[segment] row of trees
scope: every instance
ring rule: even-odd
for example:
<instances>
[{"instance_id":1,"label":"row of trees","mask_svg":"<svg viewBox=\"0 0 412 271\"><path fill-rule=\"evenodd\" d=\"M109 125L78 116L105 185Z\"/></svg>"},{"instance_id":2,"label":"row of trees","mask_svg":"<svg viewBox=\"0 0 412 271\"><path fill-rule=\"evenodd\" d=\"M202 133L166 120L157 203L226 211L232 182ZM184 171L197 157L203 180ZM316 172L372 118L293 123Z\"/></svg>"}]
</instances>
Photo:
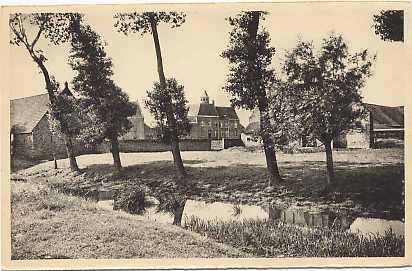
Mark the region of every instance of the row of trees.
<instances>
[{"instance_id":1,"label":"row of trees","mask_svg":"<svg viewBox=\"0 0 412 271\"><path fill-rule=\"evenodd\" d=\"M112 60L107 56L102 39L90 26L85 24L81 15L73 13L41 13L37 14L14 14L10 16L9 25L11 32L10 42L18 46L23 45L44 76L50 103L49 113L53 132L58 134L64 139L71 169L79 172L73 145L73 140L78 139L88 144L98 144L106 140L110 142L111 151L116 169L121 170L118 138L130 128L131 124L127 118L136 114L136 105L130 102L128 96L113 81ZM113 17L117 20L115 26L118 30L126 35L130 32L151 33L153 37L158 65L159 83L155 83L154 88L148 91L148 99L146 105L155 118L163 134L164 140L170 143L179 179L184 179L185 173L179 149L179 136L187 133L190 128L187 116L188 109L183 87L174 78L166 79L164 75L160 45L157 29L157 25L162 22L169 23L175 28L184 23L185 17L184 13L146 12L145 13L117 14ZM58 94L59 85L46 67L45 63L47 59L42 51L35 47L41 37L56 45L70 42L71 48L68 62L76 74L72 81L73 89L77 97ZM32 37L27 31L37 29Z\"/></svg>"},{"instance_id":2,"label":"row of trees","mask_svg":"<svg viewBox=\"0 0 412 271\"><path fill-rule=\"evenodd\" d=\"M323 143L326 152L327 170L327 186L333 182L334 176L331 142L337 136L355 126L364 113L362 102L361 90L367 77L371 76L371 67L375 57L370 55L367 50L350 54L347 45L341 36L333 33L323 41L319 52L315 52L312 42L299 41L296 47L289 51L282 66L283 74L277 76L271 67L272 57L275 52L275 48L271 47L269 34L263 27L259 27L259 21L264 19L265 12L255 11L243 13L227 20L233 28L230 34L230 40L228 48L220 55L229 60L230 66L227 83L224 89L232 95L232 105L251 110L257 108L260 113L260 136L263 143L270 180L268 186L273 185L281 181L276 159L275 147L286 138L290 141L303 134L310 134Z\"/></svg>"},{"instance_id":3,"label":"row of trees","mask_svg":"<svg viewBox=\"0 0 412 271\"><path fill-rule=\"evenodd\" d=\"M276 160L275 146L286 138L291 139L302 133L313 135L325 145L327 165L327 184L332 183L334 177L331 141L342 132L352 128L363 113L360 90L371 73L371 66L374 58L365 50L349 55L347 44L340 35L333 34L324 40L318 53L311 42L299 41L296 47L288 52L283 63L283 73L277 76L271 66L275 48L271 47L269 33L260 26L266 12L249 11L227 19L232 27L229 45L220 55L231 63L227 81L224 89L232 95L232 105L251 110L257 108L260 113L261 133L271 185L282 182ZM110 142L114 163L117 169L121 168L118 143L118 137L131 128L127 117L136 113L136 106L129 102L129 97L113 82L112 62L103 49L105 44L97 33L84 23L80 14L72 13L39 13L35 14L14 14L10 16L11 43L24 47L43 74L50 101L50 112L55 130L59 131L65 143L72 170L78 170L73 147L73 138L78 137L89 143L99 143L106 139ZM154 42L159 80L148 93L147 107L154 116L165 140L170 143L177 174L182 181L186 176L179 148L179 137L187 133L190 128L187 118L187 101L184 94L184 87L173 78L166 79L157 27L161 23L169 24L173 28L181 26L185 22L186 14L177 12L115 13L114 18L117 31L126 35L130 33L151 34ZM46 56L36 46L41 37L55 45L70 42L71 46L69 62L76 74L72 82L77 98L57 94L58 84L45 66ZM384 21L375 17L375 22L383 25ZM28 28L37 30L29 36ZM375 31L388 29L382 26Z\"/></svg>"}]
</instances>

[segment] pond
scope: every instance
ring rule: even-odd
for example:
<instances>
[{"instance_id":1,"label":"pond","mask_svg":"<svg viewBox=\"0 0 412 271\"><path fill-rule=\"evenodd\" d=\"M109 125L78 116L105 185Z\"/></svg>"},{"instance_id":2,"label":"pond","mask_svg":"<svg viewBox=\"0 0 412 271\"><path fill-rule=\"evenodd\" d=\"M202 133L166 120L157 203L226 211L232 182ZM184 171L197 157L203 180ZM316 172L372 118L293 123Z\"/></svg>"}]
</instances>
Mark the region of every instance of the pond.
<instances>
[{"instance_id":1,"label":"pond","mask_svg":"<svg viewBox=\"0 0 412 271\"><path fill-rule=\"evenodd\" d=\"M236 204L217 202L211 203L207 203L203 201L187 200L183 213L182 224L188 219L193 216L206 221L240 221L254 219L259 220L280 221L286 223L304 227L324 227L340 229L340 230L363 234L382 234L391 229L397 235L404 236L404 222L397 220L389 220L377 218L359 217L355 217L348 214L339 214L331 212L309 210L305 208L282 208L278 206L274 206L264 207L253 205ZM149 207L142 216L149 220L171 224L173 221L173 215L157 211L156 207ZM113 200L103 200L98 203L108 209L112 209L113 205Z\"/></svg>"}]
</instances>

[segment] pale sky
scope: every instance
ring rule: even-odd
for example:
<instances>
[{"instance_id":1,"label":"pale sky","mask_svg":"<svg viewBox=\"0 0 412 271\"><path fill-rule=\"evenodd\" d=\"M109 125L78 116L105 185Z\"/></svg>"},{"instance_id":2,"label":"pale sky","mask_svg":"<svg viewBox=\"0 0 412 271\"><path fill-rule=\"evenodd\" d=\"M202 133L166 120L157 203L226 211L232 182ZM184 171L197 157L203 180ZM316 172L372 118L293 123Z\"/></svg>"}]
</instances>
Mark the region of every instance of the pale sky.
<instances>
[{"instance_id":1,"label":"pale sky","mask_svg":"<svg viewBox=\"0 0 412 271\"><path fill-rule=\"evenodd\" d=\"M272 63L278 74L285 51L295 46L299 37L305 40L313 40L316 47L331 31L341 34L348 43L351 51L365 49L377 54L377 61L373 67L374 75L368 79L363 91L364 101L367 102L393 106L405 104L406 83L407 75L406 44L383 41L376 36L372 27L372 17L383 8L371 2L356 5L340 4L274 4L265 9L270 12L262 23L270 33L272 46L277 50ZM186 23L179 28L172 29L163 25L159 25L159 34L166 77L175 77L185 88L186 96L190 103L198 103L203 90L206 90L217 105L228 107L230 96L222 90L228 70L228 63L218 55L227 47L230 28L225 18L237 12L231 8L225 8L200 6L187 12ZM85 19L102 37L107 43L106 52L113 59L114 80L134 101L138 99L144 114L146 124L152 124L153 119L144 107L146 92L158 78L154 48L151 35L132 34L127 36L116 32L113 26L113 12L87 12ZM44 80L38 69L23 48L11 46L10 51L11 56L9 65L11 98L16 98L45 93ZM47 42L40 42L38 48L44 50L48 60L46 64L49 70L63 86L63 81L71 81L74 74L67 62L69 45L48 46ZM247 125L250 112L237 110L243 125Z\"/></svg>"}]
</instances>

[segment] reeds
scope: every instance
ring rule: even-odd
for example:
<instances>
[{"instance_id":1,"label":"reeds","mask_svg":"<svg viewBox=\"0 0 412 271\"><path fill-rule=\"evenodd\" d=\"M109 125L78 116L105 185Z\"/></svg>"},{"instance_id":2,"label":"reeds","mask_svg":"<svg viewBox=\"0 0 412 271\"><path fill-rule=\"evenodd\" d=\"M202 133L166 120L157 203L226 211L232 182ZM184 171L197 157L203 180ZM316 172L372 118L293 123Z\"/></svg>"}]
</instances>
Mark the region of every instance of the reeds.
<instances>
[{"instance_id":1,"label":"reeds","mask_svg":"<svg viewBox=\"0 0 412 271\"><path fill-rule=\"evenodd\" d=\"M330 229L320 228L304 228L279 222L275 223L264 220L254 220L234 221L225 222L219 221L206 221L195 217L191 217L185 221L185 228L199 233L216 240L230 245L257 256L266 257L387 257L404 256L404 238L396 235L391 230L382 235L375 234L363 235Z\"/></svg>"}]
</instances>

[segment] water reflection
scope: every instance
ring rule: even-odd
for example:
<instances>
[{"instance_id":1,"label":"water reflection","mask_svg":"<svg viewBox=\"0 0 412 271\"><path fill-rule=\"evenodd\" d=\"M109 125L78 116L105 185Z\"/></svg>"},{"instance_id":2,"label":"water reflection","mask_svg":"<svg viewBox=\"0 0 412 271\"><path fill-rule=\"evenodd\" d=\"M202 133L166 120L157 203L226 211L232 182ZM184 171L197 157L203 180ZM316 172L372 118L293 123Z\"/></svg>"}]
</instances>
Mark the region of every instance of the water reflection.
<instances>
[{"instance_id":1,"label":"water reflection","mask_svg":"<svg viewBox=\"0 0 412 271\"><path fill-rule=\"evenodd\" d=\"M404 223L397 220L388 220L375 218L355 217L345 214L339 214L332 212L325 212L310 210L303 208L281 208L277 206L262 207L253 205L232 204L219 202L207 203L203 201L187 200L183 213L182 224L184 224L190 217L194 216L200 219L208 221L220 221L225 222L229 221L258 220L280 221L284 223L307 227L320 227L331 228L364 234L382 234L391 229L393 233L402 236L404 235ZM158 212L156 206L147 208L145 212L142 216L149 220L171 224L173 223L173 215L166 213ZM111 208L113 201L102 201L100 204L106 208Z\"/></svg>"},{"instance_id":2,"label":"water reflection","mask_svg":"<svg viewBox=\"0 0 412 271\"><path fill-rule=\"evenodd\" d=\"M405 227L403 222L398 220L388 220L376 218L368 218L358 217L350 226L349 232L365 234L373 233L378 234L384 234L387 230L391 229L393 233L400 236L404 236Z\"/></svg>"},{"instance_id":3,"label":"water reflection","mask_svg":"<svg viewBox=\"0 0 412 271\"><path fill-rule=\"evenodd\" d=\"M351 216L341 215L336 214L331 212L324 212L309 210L302 208L292 208L282 209L273 205L268 208L269 218L270 221L279 221L290 224L309 227L325 227L338 229L343 230L349 229L350 225L355 220Z\"/></svg>"}]
</instances>

